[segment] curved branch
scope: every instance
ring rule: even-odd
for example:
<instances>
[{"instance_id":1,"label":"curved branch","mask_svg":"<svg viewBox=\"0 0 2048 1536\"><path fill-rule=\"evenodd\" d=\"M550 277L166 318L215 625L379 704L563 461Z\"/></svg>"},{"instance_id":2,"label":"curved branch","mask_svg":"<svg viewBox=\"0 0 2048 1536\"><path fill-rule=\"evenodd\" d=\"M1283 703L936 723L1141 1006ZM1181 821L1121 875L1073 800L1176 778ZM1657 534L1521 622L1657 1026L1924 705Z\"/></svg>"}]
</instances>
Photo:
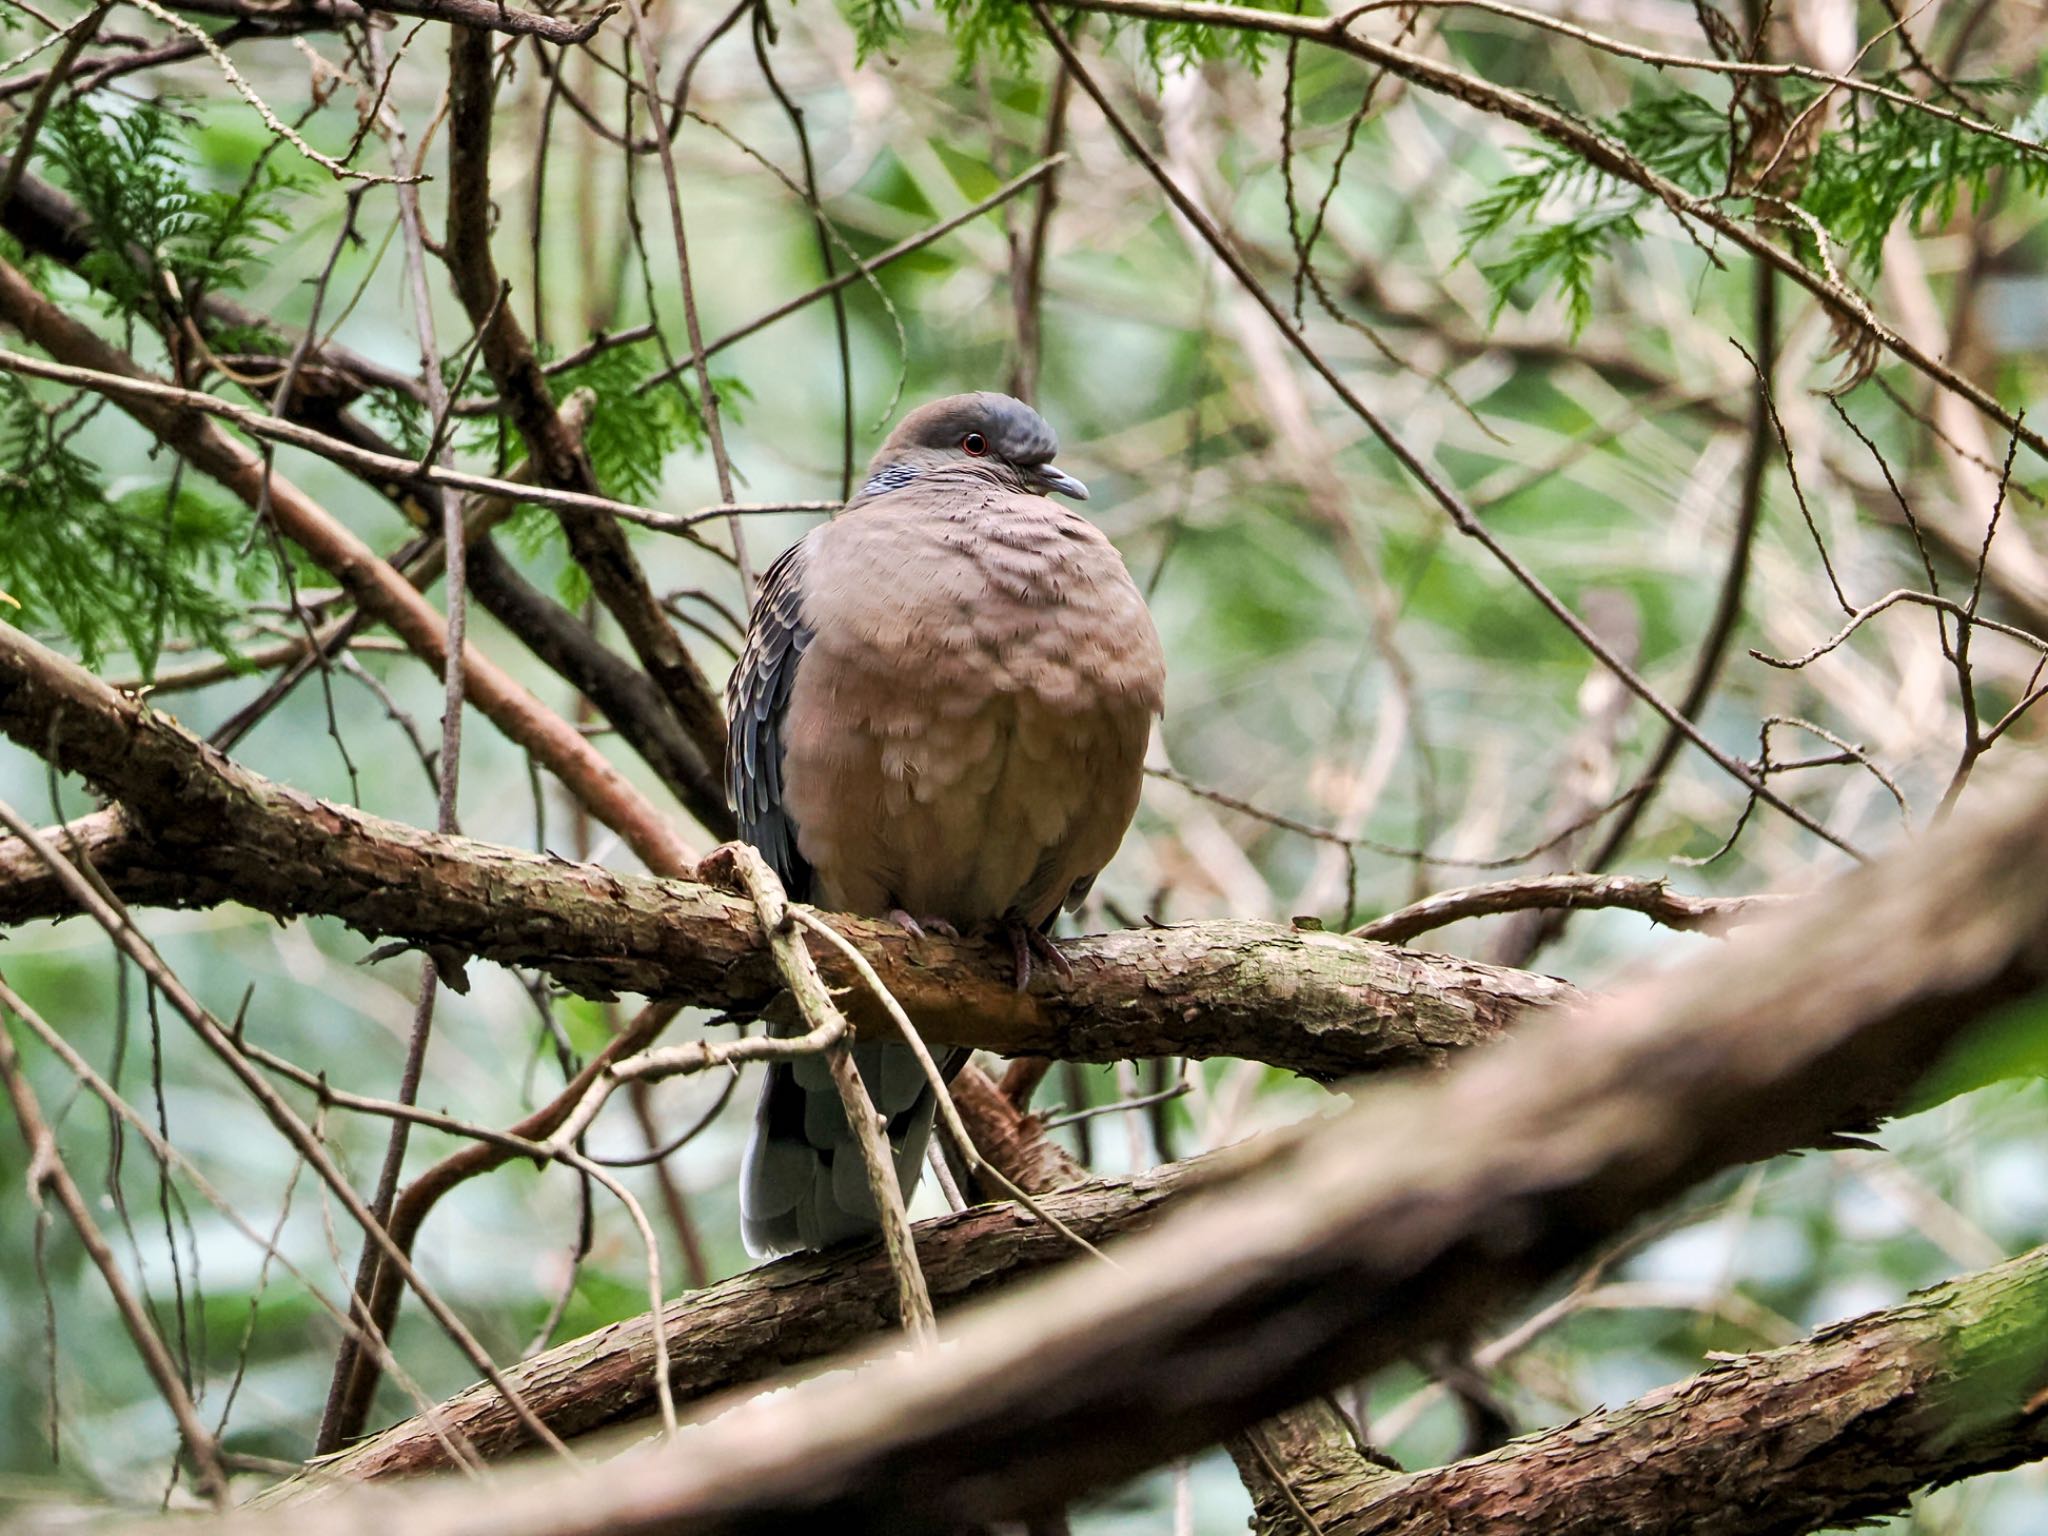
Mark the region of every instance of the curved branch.
<instances>
[{"instance_id":1,"label":"curved branch","mask_svg":"<svg viewBox=\"0 0 2048 1536\"><path fill-rule=\"evenodd\" d=\"M376 12L445 22L457 26L516 35L530 35L546 42L575 46L593 38L615 7L610 5L581 21L519 10L487 0L373 0L367 5L351 0L288 0L287 4L264 3L260 0L173 0L170 9L299 29L334 28L362 25Z\"/></svg>"},{"instance_id":2,"label":"curved branch","mask_svg":"<svg viewBox=\"0 0 2048 1536\"><path fill-rule=\"evenodd\" d=\"M1769 397L1770 382L1776 372L1780 347L1776 278L1771 268L1760 263L1752 271L1752 327L1756 353L1752 361L1758 382L1751 404L1737 513L1711 619L1695 654L1692 672L1677 708L1687 720L1699 720L1718 679L1730 643L1743 612L1770 451L1773 413ZM1668 724L1648 756L1639 777L1645 792L1623 806L1604 832L1586 864L1591 871L1604 871L1627 845L1683 744L1680 732ZM1542 943L1556 938L1564 919L1560 918L1542 929Z\"/></svg>"},{"instance_id":3,"label":"curved branch","mask_svg":"<svg viewBox=\"0 0 2048 1536\"><path fill-rule=\"evenodd\" d=\"M559 413L529 338L501 297L504 286L492 253L489 161L492 143L495 75L490 34L457 29L450 42L447 265L455 289L480 337L480 356L527 448L541 484L593 496L599 488L587 456ZM708 764L723 761L727 726L721 702L659 605L622 530L608 514L563 509L558 513L573 556ZM720 803L692 809L714 827L725 825L726 808Z\"/></svg>"},{"instance_id":4,"label":"curved branch","mask_svg":"<svg viewBox=\"0 0 2048 1536\"><path fill-rule=\"evenodd\" d=\"M1787 896L1693 897L1670 891L1664 879L1584 874L1565 874L1489 883L1440 892L1353 929L1351 936L1397 944L1468 917L1534 910L1567 911L1594 908L1622 908L1639 912L1672 929L1715 933L1755 920L1797 898Z\"/></svg>"},{"instance_id":5,"label":"curved branch","mask_svg":"<svg viewBox=\"0 0 2048 1536\"><path fill-rule=\"evenodd\" d=\"M684 1404L899 1329L895 1280L879 1241L855 1248L781 1259L671 1302L660 1315L676 1402ZM654 1412L654 1319L644 1315L554 1348L505 1373L538 1417L566 1440L646 1417ZM981 1206L914 1225L917 1252L935 1307L943 1317L961 1305L1073 1258L1073 1245L1048 1223L1033 1220L1015 1206ZM451 1467L446 1441L457 1430L485 1459L499 1459L523 1448L523 1432L493 1387L480 1382L438 1408L434 1419L409 1418L310 1469L267 1495L265 1502L316 1491L323 1482L380 1480ZM1050 1214L1089 1240L1099 1242L1149 1226L1173 1199L1223 1172L1216 1160L1170 1165L1132 1179L1101 1180L1040 1198Z\"/></svg>"}]
</instances>

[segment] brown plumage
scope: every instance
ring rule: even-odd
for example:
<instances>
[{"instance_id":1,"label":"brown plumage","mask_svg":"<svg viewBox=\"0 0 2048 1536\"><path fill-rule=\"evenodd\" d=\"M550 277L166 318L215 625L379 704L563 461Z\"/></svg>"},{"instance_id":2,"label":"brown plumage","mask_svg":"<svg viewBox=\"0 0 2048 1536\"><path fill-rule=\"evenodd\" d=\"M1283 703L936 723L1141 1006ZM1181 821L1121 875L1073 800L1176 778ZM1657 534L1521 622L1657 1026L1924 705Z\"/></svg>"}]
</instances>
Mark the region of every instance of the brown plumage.
<instances>
[{"instance_id":1,"label":"brown plumage","mask_svg":"<svg viewBox=\"0 0 2048 1536\"><path fill-rule=\"evenodd\" d=\"M986 393L942 399L909 414L874 460L862 493L770 568L727 699L733 725L727 775L744 837L761 849L796 897L833 909L947 925L1037 931L1084 893L1114 852L1136 808L1150 723L1163 707L1164 664L1149 613L1112 544L1085 519L1045 493L1086 496L1085 487L1051 465L1057 439L1036 412L1007 396ZM871 1229L875 1214L822 1062L770 1070L743 1179L742 1201L748 1245L761 1254L816 1246ZM887 1116L905 1193L914 1185L931 1119L930 1093L904 1047L858 1046L863 1079Z\"/></svg>"}]
</instances>

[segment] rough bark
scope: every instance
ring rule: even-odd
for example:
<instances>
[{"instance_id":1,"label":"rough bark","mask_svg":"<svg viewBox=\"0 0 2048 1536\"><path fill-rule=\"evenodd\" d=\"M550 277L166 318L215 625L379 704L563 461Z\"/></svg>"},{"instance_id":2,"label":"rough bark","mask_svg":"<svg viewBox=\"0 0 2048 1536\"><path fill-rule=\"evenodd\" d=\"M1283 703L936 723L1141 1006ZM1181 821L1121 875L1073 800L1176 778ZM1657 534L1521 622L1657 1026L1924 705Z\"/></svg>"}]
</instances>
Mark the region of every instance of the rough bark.
<instances>
[{"instance_id":1,"label":"rough bark","mask_svg":"<svg viewBox=\"0 0 2048 1536\"><path fill-rule=\"evenodd\" d=\"M897 1329L894 1281L879 1242L780 1260L673 1301L659 1315L669 1354L671 1383L678 1404L768 1376ZM506 1372L529 1405L557 1433L567 1440L648 1417L655 1411L653 1314L645 1314L556 1347ZM939 1314L1076 1256L1066 1238L1013 1205L985 1206L915 1224L916 1251ZM1043 1199L1047 1210L1091 1242L1100 1243L1151 1224L1172 1200L1208 1178L1226 1177L1232 1164L1216 1159L1161 1167L1135 1179L1100 1180ZM409 1418L313 1466L267 1495L265 1500L298 1498L344 1482L388 1479L452 1467L446 1443L423 1418ZM443 1421L490 1461L532 1448L532 1444L495 1389L482 1382L438 1407Z\"/></svg>"},{"instance_id":2,"label":"rough bark","mask_svg":"<svg viewBox=\"0 0 2048 1536\"><path fill-rule=\"evenodd\" d=\"M0 623L0 733L80 774L125 807L120 816L89 823L95 861L123 899L185 906L232 900L281 917L329 914L370 936L405 939L454 960L465 954L546 972L564 985L593 995L632 992L746 1014L765 1008L780 990L747 898L705 885L631 875L411 828L284 788L235 764L141 701L119 695L81 668ZM1255 1058L1322 1080L1440 1061L1450 1052L1497 1037L1526 1011L1578 995L1561 981L1327 935L1235 921L1126 932L1066 943L1073 979L1044 975L1023 995L1012 989L1007 948L934 937L912 941L894 924L838 918L933 1043L1097 1061L1172 1054ZM65 913L70 907L23 848L0 843L0 924ZM877 1035L891 1027L838 955L820 955L828 981L845 988L858 1027Z\"/></svg>"},{"instance_id":3,"label":"rough bark","mask_svg":"<svg viewBox=\"0 0 2048 1536\"><path fill-rule=\"evenodd\" d=\"M1818 1141L1885 1110L1986 1013L2038 992L2048 974L2048 790L2036 786L1998 815L1958 819L1903 856L1855 872L1790 917L1755 928L1722 951L1612 999L1536 1020L1442 1074L1366 1092L1351 1111L1282 1139L1258 1167L1120 1246L1117 1266L1069 1265L960 1321L943 1349L909 1358L868 1353L845 1369L716 1416L675 1444L612 1461L603 1478L515 1472L499 1490L414 1490L404 1504L409 1536L490 1529L495 1536L766 1531L935 1532L1043 1507L1194 1449L1303 1397L1374 1369L1428 1341L1460 1332L1693 1183L1727 1166ZM375 1504L349 1496L292 1515L295 1536L362 1528ZM2039 1385L2006 1370L1994 1401L2038 1415ZM1993 1339L1972 1357L1998 1365L2020 1357Z\"/></svg>"},{"instance_id":4,"label":"rough bark","mask_svg":"<svg viewBox=\"0 0 2048 1536\"><path fill-rule=\"evenodd\" d=\"M1224 1443L1253 1502L1252 1530L1259 1536L1308 1536L1300 1514L1307 1512L1324 1536L1331 1536L1323 1511L1340 1497L1361 1500L1380 1483L1401 1478L1390 1462L1376 1461L1363 1453L1353 1426L1337 1411L1332 1398L1327 1395L1298 1405L1226 1439Z\"/></svg>"},{"instance_id":5,"label":"rough bark","mask_svg":"<svg viewBox=\"0 0 2048 1536\"><path fill-rule=\"evenodd\" d=\"M1254 1503L1255 1528L1261 1535L1304 1530L1299 1518L1313 1492L1360 1494L1372 1478L1389 1476L1387 1466L1367 1456L1352 1427L1326 1395L1294 1406L1223 1441ZM1086 1180L1088 1169L1045 1134L1041 1117L1025 1112L980 1071L970 1064L953 1079L951 1093L979 1153L1031 1194L1045 1194Z\"/></svg>"},{"instance_id":6,"label":"rough bark","mask_svg":"<svg viewBox=\"0 0 2048 1536\"><path fill-rule=\"evenodd\" d=\"M1044 1133L1041 1117L1021 1111L986 1074L970 1064L952 1078L950 1093L979 1154L1006 1177L1031 1194L1045 1194L1083 1182L1091 1176L1087 1167ZM981 1191L984 1198L999 1198L999 1192Z\"/></svg>"},{"instance_id":7,"label":"rough bark","mask_svg":"<svg viewBox=\"0 0 2048 1536\"><path fill-rule=\"evenodd\" d=\"M1856 1523L1901 1510L1916 1490L2019 1464L2048 1454L2048 1247L1996 1267L1919 1293L1898 1307L1844 1321L1784 1349L1721 1360L1698 1376L1507 1445L1496 1452L1433 1470L1335 1489L1305 1484L1308 1509L1326 1536L1782 1536Z\"/></svg>"}]
</instances>

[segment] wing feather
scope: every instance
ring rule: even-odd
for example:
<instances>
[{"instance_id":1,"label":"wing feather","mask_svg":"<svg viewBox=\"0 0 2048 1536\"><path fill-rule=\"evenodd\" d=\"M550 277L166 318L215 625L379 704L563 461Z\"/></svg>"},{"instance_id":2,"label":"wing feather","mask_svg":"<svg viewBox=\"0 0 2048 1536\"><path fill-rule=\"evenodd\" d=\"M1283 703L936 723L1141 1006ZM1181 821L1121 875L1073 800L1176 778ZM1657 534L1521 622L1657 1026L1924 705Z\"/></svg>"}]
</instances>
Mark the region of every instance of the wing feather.
<instances>
[{"instance_id":1,"label":"wing feather","mask_svg":"<svg viewBox=\"0 0 2048 1536\"><path fill-rule=\"evenodd\" d=\"M742 839L756 848L782 881L791 899L812 900L813 872L798 850L796 830L786 808L782 778L785 720L797 669L813 635L801 617L802 577L808 539L791 546L768 569L750 619L746 645L726 687L730 729L726 762L727 787Z\"/></svg>"}]
</instances>

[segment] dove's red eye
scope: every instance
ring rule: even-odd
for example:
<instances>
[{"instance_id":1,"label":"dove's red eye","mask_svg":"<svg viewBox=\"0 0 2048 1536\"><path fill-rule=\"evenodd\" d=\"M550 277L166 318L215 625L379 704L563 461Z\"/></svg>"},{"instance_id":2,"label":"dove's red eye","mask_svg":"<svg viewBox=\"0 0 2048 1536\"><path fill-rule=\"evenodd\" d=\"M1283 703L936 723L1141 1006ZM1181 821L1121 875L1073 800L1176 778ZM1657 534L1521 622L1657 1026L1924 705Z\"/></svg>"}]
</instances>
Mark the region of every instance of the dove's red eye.
<instances>
[{"instance_id":1,"label":"dove's red eye","mask_svg":"<svg viewBox=\"0 0 2048 1536\"><path fill-rule=\"evenodd\" d=\"M974 456L981 456L986 454L988 450L988 445L984 436L979 433L968 433L961 441L961 447L968 454Z\"/></svg>"}]
</instances>

